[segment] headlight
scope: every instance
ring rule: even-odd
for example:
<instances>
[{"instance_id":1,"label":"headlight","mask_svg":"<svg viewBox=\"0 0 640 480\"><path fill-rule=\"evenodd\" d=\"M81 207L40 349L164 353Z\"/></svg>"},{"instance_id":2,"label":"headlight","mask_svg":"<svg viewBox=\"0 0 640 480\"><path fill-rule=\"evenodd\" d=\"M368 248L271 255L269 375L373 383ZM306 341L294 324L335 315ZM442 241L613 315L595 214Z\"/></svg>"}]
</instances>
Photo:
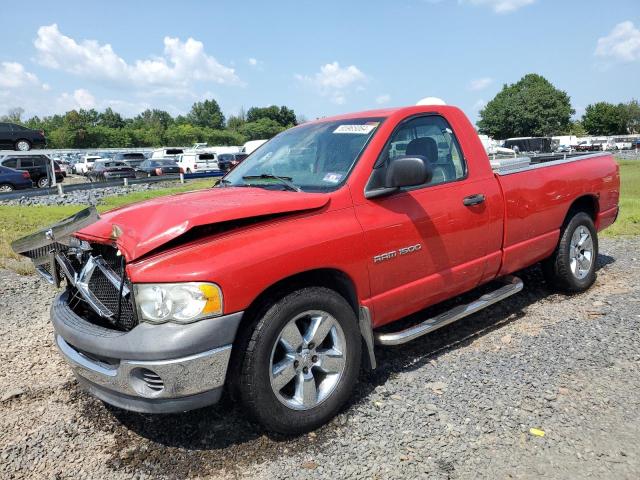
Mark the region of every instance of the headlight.
<instances>
[{"instance_id":1,"label":"headlight","mask_svg":"<svg viewBox=\"0 0 640 480\"><path fill-rule=\"evenodd\" d=\"M188 323L205 318L222 315L223 303L222 293L218 285L210 283L191 282L189 283L135 284L134 287L136 303L140 320L152 323L163 323L167 322Z\"/></svg>"}]
</instances>

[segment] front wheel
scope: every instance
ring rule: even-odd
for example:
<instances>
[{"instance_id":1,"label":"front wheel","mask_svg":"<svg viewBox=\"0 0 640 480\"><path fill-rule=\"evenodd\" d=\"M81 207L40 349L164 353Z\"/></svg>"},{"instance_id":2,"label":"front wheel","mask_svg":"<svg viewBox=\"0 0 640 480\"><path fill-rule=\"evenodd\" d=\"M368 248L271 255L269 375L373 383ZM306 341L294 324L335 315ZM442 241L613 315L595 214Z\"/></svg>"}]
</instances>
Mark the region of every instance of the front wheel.
<instances>
[{"instance_id":1,"label":"front wheel","mask_svg":"<svg viewBox=\"0 0 640 480\"><path fill-rule=\"evenodd\" d=\"M598 254L598 240L596 228L591 217L586 212L578 212L564 225L558 246L552 255L542 263L543 273L548 283L560 290L570 293L576 293L586 291L596 280L596 265Z\"/></svg>"},{"instance_id":2,"label":"front wheel","mask_svg":"<svg viewBox=\"0 0 640 480\"><path fill-rule=\"evenodd\" d=\"M359 374L361 354L361 341L356 317L352 308L342 296L328 288L312 287L296 291L270 306L258 320L248 341L237 346L246 350L241 361L238 389L241 400L252 416L269 430L285 434L299 434L317 428L331 419L348 400Z\"/></svg>"},{"instance_id":3,"label":"front wheel","mask_svg":"<svg viewBox=\"0 0 640 480\"><path fill-rule=\"evenodd\" d=\"M40 177L37 181L37 186L40 188L45 188L49 186L49 181L47 177Z\"/></svg>"}]
</instances>

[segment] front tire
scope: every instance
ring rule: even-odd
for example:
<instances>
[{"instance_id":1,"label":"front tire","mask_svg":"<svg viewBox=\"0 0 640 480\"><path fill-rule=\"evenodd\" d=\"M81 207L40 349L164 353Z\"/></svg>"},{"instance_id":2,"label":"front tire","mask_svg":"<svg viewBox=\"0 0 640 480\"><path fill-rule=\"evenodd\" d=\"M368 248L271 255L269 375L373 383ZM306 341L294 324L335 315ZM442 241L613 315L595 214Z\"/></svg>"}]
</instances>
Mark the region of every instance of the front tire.
<instances>
[{"instance_id":1,"label":"front tire","mask_svg":"<svg viewBox=\"0 0 640 480\"><path fill-rule=\"evenodd\" d=\"M47 177L40 177L37 181L37 186L40 188L45 188L49 186L49 181Z\"/></svg>"},{"instance_id":2,"label":"front tire","mask_svg":"<svg viewBox=\"0 0 640 480\"><path fill-rule=\"evenodd\" d=\"M311 287L293 292L265 309L262 314L258 314L250 337L236 347L244 349L240 365L237 389L242 403L252 416L268 430L288 435L304 433L319 427L333 418L350 396L359 374L361 355L361 341L356 317L352 308L342 296L329 288Z\"/></svg>"},{"instance_id":3,"label":"front tire","mask_svg":"<svg viewBox=\"0 0 640 480\"><path fill-rule=\"evenodd\" d=\"M542 263L543 273L548 283L557 289L569 293L577 293L585 291L596 281L596 265L598 254L598 240L596 228L591 217L586 212L578 212L564 225L558 246L552 255Z\"/></svg>"}]
</instances>

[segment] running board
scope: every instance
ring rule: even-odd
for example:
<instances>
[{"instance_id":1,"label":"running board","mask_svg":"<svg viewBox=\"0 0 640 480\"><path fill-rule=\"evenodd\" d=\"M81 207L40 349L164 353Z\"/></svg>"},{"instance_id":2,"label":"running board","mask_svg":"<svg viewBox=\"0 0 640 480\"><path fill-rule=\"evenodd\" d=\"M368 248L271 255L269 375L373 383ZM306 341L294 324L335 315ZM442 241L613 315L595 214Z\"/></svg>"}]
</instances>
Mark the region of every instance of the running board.
<instances>
[{"instance_id":1,"label":"running board","mask_svg":"<svg viewBox=\"0 0 640 480\"><path fill-rule=\"evenodd\" d=\"M492 292L483 295L478 299L466 305L460 305L439 315L402 331L390 333L374 333L375 343L379 345L391 346L403 344L479 311L519 292L523 289L523 283L520 278L513 276L507 276L502 279L505 285Z\"/></svg>"}]
</instances>

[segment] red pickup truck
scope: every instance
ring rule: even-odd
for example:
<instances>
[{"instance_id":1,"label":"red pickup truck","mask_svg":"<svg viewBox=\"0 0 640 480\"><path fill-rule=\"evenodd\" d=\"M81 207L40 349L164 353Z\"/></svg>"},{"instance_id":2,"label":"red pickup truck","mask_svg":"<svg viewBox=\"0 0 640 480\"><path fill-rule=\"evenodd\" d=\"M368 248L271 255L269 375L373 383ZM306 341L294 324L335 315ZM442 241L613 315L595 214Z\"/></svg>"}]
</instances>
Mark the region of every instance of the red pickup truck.
<instances>
[{"instance_id":1,"label":"red pickup truck","mask_svg":"<svg viewBox=\"0 0 640 480\"><path fill-rule=\"evenodd\" d=\"M14 243L14 250L33 259L39 272L52 283L67 285L52 304L51 315L57 345L74 370L80 385L105 402L130 410L155 413L183 411L217 402L225 386L269 430L287 433L305 432L327 422L349 398L362 365L376 368L374 345L399 345L521 291L523 284L513 273L541 261L547 282L565 292L580 292L593 285L598 251L597 232L612 224L618 215L619 173L615 159L604 153L534 162L526 158L491 163L472 125L458 108L448 106L419 106L363 112L322 119L287 130L259 148L211 189L160 198L98 214L92 208ZM496 285L476 300L414 324L393 328L391 323L486 283Z\"/></svg>"}]
</instances>

